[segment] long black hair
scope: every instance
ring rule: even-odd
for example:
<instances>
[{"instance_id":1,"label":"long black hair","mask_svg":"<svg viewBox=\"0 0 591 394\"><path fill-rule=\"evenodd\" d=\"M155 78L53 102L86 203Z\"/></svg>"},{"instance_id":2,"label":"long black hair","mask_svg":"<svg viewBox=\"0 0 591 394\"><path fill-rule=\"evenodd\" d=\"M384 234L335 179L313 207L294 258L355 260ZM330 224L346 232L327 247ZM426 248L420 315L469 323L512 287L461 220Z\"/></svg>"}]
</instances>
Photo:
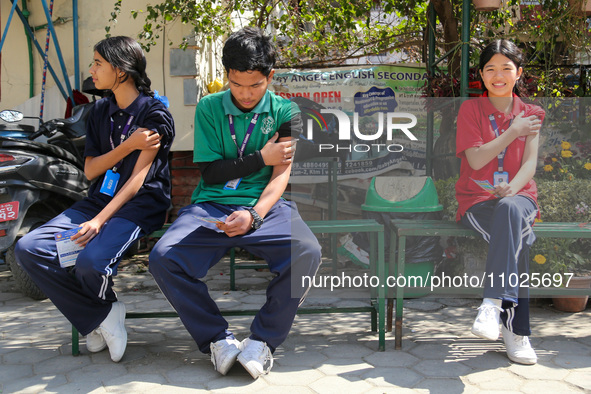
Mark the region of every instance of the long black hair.
<instances>
[{"instance_id":1,"label":"long black hair","mask_svg":"<svg viewBox=\"0 0 591 394\"><path fill-rule=\"evenodd\" d=\"M484 67L495 54L500 54L506 57L514 63L517 69L523 66L525 59L522 51L514 42L504 39L498 39L489 43L481 52L479 63L479 71L483 71ZM517 80L513 90L515 94L522 97L527 96L527 92L522 83L521 84L521 78ZM483 89L486 90L484 83L482 83ZM480 78L481 78L480 73L478 73Z\"/></svg>"},{"instance_id":2,"label":"long black hair","mask_svg":"<svg viewBox=\"0 0 591 394\"><path fill-rule=\"evenodd\" d=\"M264 35L261 29L253 27L246 27L231 34L224 44L222 58L222 63L227 73L231 69L242 72L247 71L260 71L264 76L268 77L275 64L276 51L270 37Z\"/></svg>"},{"instance_id":3,"label":"long black hair","mask_svg":"<svg viewBox=\"0 0 591 394\"><path fill-rule=\"evenodd\" d=\"M146 60L145 55L139 43L130 37L124 36L116 36L103 39L94 46L94 50L100 54L109 64L125 73L124 79L121 81L124 82L130 77L134 80L135 85L138 90L152 97L155 95L151 90L151 80L147 77L146 70Z\"/></svg>"}]
</instances>

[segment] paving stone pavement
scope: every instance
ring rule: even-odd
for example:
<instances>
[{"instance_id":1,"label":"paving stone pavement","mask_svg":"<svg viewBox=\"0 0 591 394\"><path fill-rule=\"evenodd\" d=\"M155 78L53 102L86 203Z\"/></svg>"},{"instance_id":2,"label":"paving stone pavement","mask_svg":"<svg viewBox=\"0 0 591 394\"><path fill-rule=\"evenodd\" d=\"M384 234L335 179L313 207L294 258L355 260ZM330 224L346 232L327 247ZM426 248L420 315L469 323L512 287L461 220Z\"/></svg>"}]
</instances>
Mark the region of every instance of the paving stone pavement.
<instances>
[{"instance_id":1,"label":"paving stone pavement","mask_svg":"<svg viewBox=\"0 0 591 394\"><path fill-rule=\"evenodd\" d=\"M386 352L378 351L377 333L371 332L368 313L298 315L287 341L274 352L275 364L271 373L254 381L238 362L225 377L214 371L208 355L201 354L178 318L127 319L128 348L120 363L112 363L107 351L91 354L85 348L85 341L81 338L81 356L71 356L71 327L49 300L35 301L21 296L4 264L0 266L0 393L176 393L206 391L232 393L252 392L273 393L490 393L494 392L553 393L591 393L591 308L576 314L557 312L546 299L533 302L531 313L533 334L531 340L539 358L538 365L527 366L511 363L506 357L502 339L494 342L479 339L469 333L479 302L475 299L425 297L406 301L403 350L394 350L394 335L387 333ZM270 275L267 271L237 270L237 291L229 291L229 264L225 259L211 270L206 279L213 296L223 308L258 308L265 301L264 291ZM129 310L170 310L170 306L158 289L145 265L147 256L141 254L123 262L115 281L118 294ZM306 302L310 305L367 305L365 300L318 292L314 288ZM248 335L251 317L228 317L231 329L240 340Z\"/></svg>"}]
</instances>

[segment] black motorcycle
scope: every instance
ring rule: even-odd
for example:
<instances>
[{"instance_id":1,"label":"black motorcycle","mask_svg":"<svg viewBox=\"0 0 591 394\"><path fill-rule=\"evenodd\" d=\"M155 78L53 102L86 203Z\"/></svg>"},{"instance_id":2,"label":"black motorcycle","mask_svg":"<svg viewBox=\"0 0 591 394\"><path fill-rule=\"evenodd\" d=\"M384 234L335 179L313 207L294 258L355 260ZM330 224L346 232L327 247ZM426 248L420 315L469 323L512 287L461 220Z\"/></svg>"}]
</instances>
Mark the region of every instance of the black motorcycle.
<instances>
[{"instance_id":1,"label":"black motorcycle","mask_svg":"<svg viewBox=\"0 0 591 394\"><path fill-rule=\"evenodd\" d=\"M14 246L19 238L61 213L75 202L85 197L90 184L84 173L83 155L86 135L85 122L92 103L73 108L72 116L67 119L54 119L40 125L37 131L33 126L18 123L27 118L21 112L10 110L0 111L0 119L11 124L0 124L0 253L5 253L5 260L12 273L16 283L22 293L34 299L45 299L45 295L15 261Z\"/></svg>"}]
</instances>

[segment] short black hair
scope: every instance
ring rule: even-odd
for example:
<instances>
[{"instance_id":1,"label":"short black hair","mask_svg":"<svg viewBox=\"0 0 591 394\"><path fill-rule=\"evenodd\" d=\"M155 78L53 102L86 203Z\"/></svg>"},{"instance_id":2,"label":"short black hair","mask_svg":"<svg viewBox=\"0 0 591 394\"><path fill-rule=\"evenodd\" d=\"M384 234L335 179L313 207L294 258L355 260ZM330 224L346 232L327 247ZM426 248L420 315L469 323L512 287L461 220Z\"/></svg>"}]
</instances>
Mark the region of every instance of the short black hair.
<instances>
[{"instance_id":1,"label":"short black hair","mask_svg":"<svg viewBox=\"0 0 591 394\"><path fill-rule=\"evenodd\" d=\"M483 71L484 67L491 59L495 54L500 54L506 57L514 63L517 69L523 66L524 62L524 56L522 51L514 42L504 39L498 39L489 43L482 51L480 57L478 70ZM527 94L519 79L514 86L514 92L519 96L523 96ZM484 89L486 89L483 84Z\"/></svg>"},{"instance_id":2,"label":"short black hair","mask_svg":"<svg viewBox=\"0 0 591 394\"><path fill-rule=\"evenodd\" d=\"M247 71L259 71L265 76L269 76L275 64L276 51L270 37L265 35L261 29L253 27L246 27L231 34L224 45L222 59L222 63L227 73L231 69L242 72Z\"/></svg>"}]
</instances>

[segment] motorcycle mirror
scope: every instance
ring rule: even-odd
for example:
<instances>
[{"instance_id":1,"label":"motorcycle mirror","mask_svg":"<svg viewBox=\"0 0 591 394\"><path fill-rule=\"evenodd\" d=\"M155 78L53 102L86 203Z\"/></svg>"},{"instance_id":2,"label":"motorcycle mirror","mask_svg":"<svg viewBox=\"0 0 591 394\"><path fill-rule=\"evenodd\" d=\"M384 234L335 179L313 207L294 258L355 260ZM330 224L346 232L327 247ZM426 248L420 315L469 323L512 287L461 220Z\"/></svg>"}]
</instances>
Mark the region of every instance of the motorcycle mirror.
<instances>
[{"instance_id":1,"label":"motorcycle mirror","mask_svg":"<svg viewBox=\"0 0 591 394\"><path fill-rule=\"evenodd\" d=\"M6 122L11 122L9 123L21 121L24 117L22 113L18 111L12 110L4 110L0 112L0 119L4 120Z\"/></svg>"}]
</instances>

